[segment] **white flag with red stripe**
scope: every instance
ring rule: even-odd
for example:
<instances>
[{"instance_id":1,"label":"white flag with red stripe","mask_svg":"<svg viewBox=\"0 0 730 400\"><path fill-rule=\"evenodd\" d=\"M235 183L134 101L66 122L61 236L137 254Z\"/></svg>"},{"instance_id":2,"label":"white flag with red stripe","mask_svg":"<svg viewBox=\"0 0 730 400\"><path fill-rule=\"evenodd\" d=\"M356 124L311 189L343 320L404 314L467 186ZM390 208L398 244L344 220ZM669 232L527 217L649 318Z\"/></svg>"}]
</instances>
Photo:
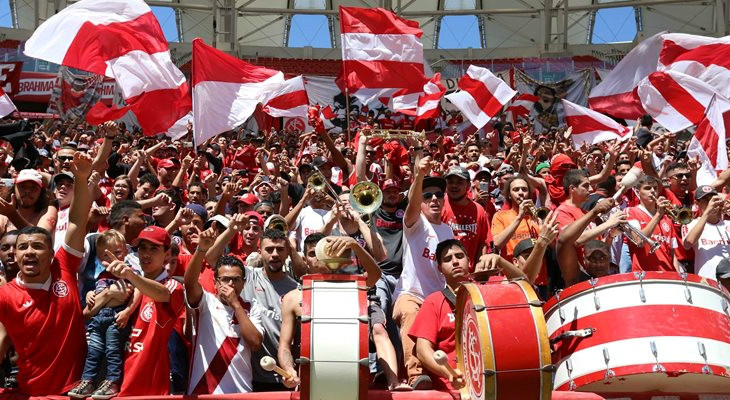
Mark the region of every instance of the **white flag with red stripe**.
<instances>
[{"instance_id":1,"label":"white flag with red stripe","mask_svg":"<svg viewBox=\"0 0 730 400\"><path fill-rule=\"evenodd\" d=\"M710 101L716 93L710 85L698 79L685 74L673 71L655 72L646 77L638 86L637 93L647 114L651 115L655 120L671 132L676 132L698 124L704 116ZM730 103L722 97L717 97L717 105L722 112L730 110Z\"/></svg>"},{"instance_id":2,"label":"white flag with red stripe","mask_svg":"<svg viewBox=\"0 0 730 400\"><path fill-rule=\"evenodd\" d=\"M259 103L263 103L280 88L284 81L283 72L253 65L229 55L204 43L201 39L197 38L193 40L192 70L194 131L195 144L201 144L206 140L226 131L233 129L246 121L253 113Z\"/></svg>"},{"instance_id":3,"label":"white flag with red stripe","mask_svg":"<svg viewBox=\"0 0 730 400\"><path fill-rule=\"evenodd\" d=\"M355 96L364 104L368 104L379 98L388 98L399 89L406 88L416 92L420 91L426 81L424 74L424 65L423 46L419 39L423 33L417 22L402 18L390 11L380 8L339 7L343 71L343 84L349 94Z\"/></svg>"},{"instance_id":4,"label":"white flag with red stripe","mask_svg":"<svg viewBox=\"0 0 730 400\"><path fill-rule=\"evenodd\" d=\"M663 34L663 45L659 57L659 70L669 70L683 73L699 79L707 83L721 95L726 98L730 96L730 36L719 38L677 33Z\"/></svg>"},{"instance_id":5,"label":"white flag with red stripe","mask_svg":"<svg viewBox=\"0 0 730 400\"><path fill-rule=\"evenodd\" d=\"M461 77L458 83L460 91L444 96L450 101L465 115L477 129L481 129L495 115L518 93L512 89L502 80L494 75L487 69L470 65L465 76Z\"/></svg>"},{"instance_id":6,"label":"white flag with red stripe","mask_svg":"<svg viewBox=\"0 0 730 400\"><path fill-rule=\"evenodd\" d=\"M8 115L17 110L16 106L14 104L7 94L0 87L0 117L4 117Z\"/></svg>"},{"instance_id":7,"label":"white flag with red stripe","mask_svg":"<svg viewBox=\"0 0 730 400\"><path fill-rule=\"evenodd\" d=\"M130 110L134 112L145 134L150 135L166 132L192 109L187 84L184 76L171 60L168 43L156 18L147 4L141 0L82 0L63 9L39 26L25 44L24 53L28 56L114 78L128 106L118 109L110 109L99 102L88 112L87 119L90 123L97 124L107 120L120 118Z\"/></svg>"},{"instance_id":8,"label":"white flag with red stripe","mask_svg":"<svg viewBox=\"0 0 730 400\"><path fill-rule=\"evenodd\" d=\"M585 143L594 144L612 140L616 140L623 141L629 139L632 135L632 129L626 126L620 124L609 117L596 111L586 108L563 99L562 101L565 114L565 119L568 126L572 127L572 131L571 138L575 147L578 148Z\"/></svg>"},{"instance_id":9,"label":"white flag with red stripe","mask_svg":"<svg viewBox=\"0 0 730 400\"><path fill-rule=\"evenodd\" d=\"M263 111L274 117L306 117L309 103L302 76L297 77L286 80L279 89L269 95L269 98L264 105Z\"/></svg>"},{"instance_id":10,"label":"white flag with red stripe","mask_svg":"<svg viewBox=\"0 0 730 400\"><path fill-rule=\"evenodd\" d=\"M398 112L407 115L416 116L418 121L437 117L439 114L439 109L440 101L447 89L441 83L441 73L436 73L429 81L425 83L421 91L413 93L406 89L396 93L392 99L392 108Z\"/></svg>"},{"instance_id":11,"label":"white flag with red stripe","mask_svg":"<svg viewBox=\"0 0 730 400\"><path fill-rule=\"evenodd\" d=\"M667 32L661 32L644 40L635 47L603 78L601 82L592 89L589 95L589 104L590 108L616 117L634 120L645 113L636 94L636 89L640 81L653 72L657 71L658 59L662 46L662 34Z\"/></svg>"},{"instance_id":12,"label":"white flag with red stripe","mask_svg":"<svg viewBox=\"0 0 730 400\"><path fill-rule=\"evenodd\" d=\"M531 111L538 100L537 96L529 94L519 94L511 103L506 110L508 118L513 124L517 122L517 117L529 118Z\"/></svg>"},{"instance_id":13,"label":"white flag with red stripe","mask_svg":"<svg viewBox=\"0 0 730 400\"><path fill-rule=\"evenodd\" d=\"M710 185L717 177L717 171L727 170L728 166L728 159L726 145L726 131L724 119L719 104L728 103L727 99L723 99L719 94L709 104L704 118L700 121L694 134L691 139L687 152L688 156L693 157L697 157L701 163L701 167L697 174L697 185Z\"/></svg>"}]
</instances>

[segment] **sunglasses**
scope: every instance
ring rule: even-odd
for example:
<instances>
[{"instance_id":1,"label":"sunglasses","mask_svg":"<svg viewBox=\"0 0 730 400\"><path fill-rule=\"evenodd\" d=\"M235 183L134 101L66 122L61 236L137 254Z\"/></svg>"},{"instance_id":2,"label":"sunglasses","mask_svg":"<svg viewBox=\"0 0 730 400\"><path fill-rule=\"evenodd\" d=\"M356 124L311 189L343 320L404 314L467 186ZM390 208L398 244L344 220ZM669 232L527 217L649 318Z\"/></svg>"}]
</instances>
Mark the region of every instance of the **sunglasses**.
<instances>
[{"instance_id":1,"label":"sunglasses","mask_svg":"<svg viewBox=\"0 0 730 400\"><path fill-rule=\"evenodd\" d=\"M690 174L688 173L681 173L674 175L670 178L680 179L684 179L685 178L689 179L690 178Z\"/></svg>"},{"instance_id":2,"label":"sunglasses","mask_svg":"<svg viewBox=\"0 0 730 400\"><path fill-rule=\"evenodd\" d=\"M369 155L376 155L377 153L378 152L374 150L370 151L370 150L365 152Z\"/></svg>"},{"instance_id":3,"label":"sunglasses","mask_svg":"<svg viewBox=\"0 0 730 400\"><path fill-rule=\"evenodd\" d=\"M423 199L424 201L428 201L432 199L433 195L434 196L438 199L443 199L444 197L444 192L440 191L436 192L425 192L421 195L423 195Z\"/></svg>"},{"instance_id":4,"label":"sunglasses","mask_svg":"<svg viewBox=\"0 0 730 400\"><path fill-rule=\"evenodd\" d=\"M67 161L71 161L73 160L73 156L58 156L57 158L58 160L63 162Z\"/></svg>"}]
</instances>

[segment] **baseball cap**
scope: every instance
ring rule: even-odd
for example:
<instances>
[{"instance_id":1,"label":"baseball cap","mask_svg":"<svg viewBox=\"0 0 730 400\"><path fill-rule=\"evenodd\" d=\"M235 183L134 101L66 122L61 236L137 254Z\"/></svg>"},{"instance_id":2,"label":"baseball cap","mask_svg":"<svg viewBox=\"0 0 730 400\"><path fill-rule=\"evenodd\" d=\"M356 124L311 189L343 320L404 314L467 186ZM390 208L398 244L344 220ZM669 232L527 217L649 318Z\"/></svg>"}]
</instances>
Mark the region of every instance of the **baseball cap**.
<instances>
[{"instance_id":1,"label":"baseball cap","mask_svg":"<svg viewBox=\"0 0 730 400\"><path fill-rule=\"evenodd\" d=\"M491 179L492 175L491 171L486 168L482 167L475 171L469 170L469 173L472 178L472 179L476 179L479 175L483 174L487 176L487 179Z\"/></svg>"},{"instance_id":2,"label":"baseball cap","mask_svg":"<svg viewBox=\"0 0 730 400\"><path fill-rule=\"evenodd\" d=\"M426 176L423 181L422 188L424 189L428 187L435 186L439 188L440 190L444 191L446 186L446 181L443 177Z\"/></svg>"},{"instance_id":3,"label":"baseball cap","mask_svg":"<svg viewBox=\"0 0 730 400\"><path fill-rule=\"evenodd\" d=\"M33 182L37 184L42 187L43 183L42 175L38 171L30 169L22 169L16 178L15 183L16 185L25 182Z\"/></svg>"},{"instance_id":4,"label":"baseball cap","mask_svg":"<svg viewBox=\"0 0 730 400\"><path fill-rule=\"evenodd\" d=\"M726 279L730 278L730 260L726 259L722 259L719 263L716 268L716 277L718 280L721 279Z\"/></svg>"},{"instance_id":5,"label":"baseball cap","mask_svg":"<svg viewBox=\"0 0 730 400\"><path fill-rule=\"evenodd\" d=\"M537 165L536 168L535 172L536 174L543 169L548 168L549 170L550 166L550 163L548 162L542 162Z\"/></svg>"},{"instance_id":6,"label":"baseball cap","mask_svg":"<svg viewBox=\"0 0 730 400\"><path fill-rule=\"evenodd\" d=\"M55 183L59 180L64 178L69 179L73 181L75 180L74 176L70 173L66 172L62 172L55 175L52 180Z\"/></svg>"},{"instance_id":7,"label":"baseball cap","mask_svg":"<svg viewBox=\"0 0 730 400\"><path fill-rule=\"evenodd\" d=\"M520 241L515 247L513 253L513 257L517 257L525 251L533 249L535 244L535 240L531 238L527 238Z\"/></svg>"},{"instance_id":8,"label":"baseball cap","mask_svg":"<svg viewBox=\"0 0 730 400\"><path fill-rule=\"evenodd\" d=\"M709 195L712 196L712 195L716 195L718 194L714 187L709 185L702 185L698 187L697 188L695 194L695 200L699 200Z\"/></svg>"},{"instance_id":9,"label":"baseball cap","mask_svg":"<svg viewBox=\"0 0 730 400\"><path fill-rule=\"evenodd\" d=\"M222 215L217 214L212 217L205 223L204 228L208 229L212 226L213 222L217 222L223 226L224 228L228 228L230 221L228 218Z\"/></svg>"},{"instance_id":10,"label":"baseball cap","mask_svg":"<svg viewBox=\"0 0 730 400\"><path fill-rule=\"evenodd\" d=\"M243 194L245 195L239 197L236 201L237 202L242 202L248 205L254 206L259 200L254 194L250 193Z\"/></svg>"},{"instance_id":11,"label":"baseball cap","mask_svg":"<svg viewBox=\"0 0 730 400\"><path fill-rule=\"evenodd\" d=\"M444 178L448 178L450 176L456 176L465 180L469 181L470 179L469 173L467 169L463 167L459 166L454 166L449 169L444 176Z\"/></svg>"},{"instance_id":12,"label":"baseball cap","mask_svg":"<svg viewBox=\"0 0 730 400\"><path fill-rule=\"evenodd\" d=\"M313 166L311 164L307 163L303 163L298 167L300 172L302 172L303 169L313 170Z\"/></svg>"},{"instance_id":13,"label":"baseball cap","mask_svg":"<svg viewBox=\"0 0 730 400\"><path fill-rule=\"evenodd\" d=\"M156 226L150 226L143 229L138 236L133 242L133 246L137 246L141 240L145 240L158 245L162 245L166 248L170 248L171 239L169 234L164 228Z\"/></svg>"},{"instance_id":14,"label":"baseball cap","mask_svg":"<svg viewBox=\"0 0 730 400\"><path fill-rule=\"evenodd\" d=\"M384 181L383 181L381 185L381 190L384 191L391 188L395 188L400 189L400 185L398 181L394 179L388 179Z\"/></svg>"},{"instance_id":15,"label":"baseball cap","mask_svg":"<svg viewBox=\"0 0 730 400\"><path fill-rule=\"evenodd\" d=\"M167 159L160 160L157 166L159 168L173 168L179 166L179 163L176 163L173 159L169 158Z\"/></svg>"},{"instance_id":16,"label":"baseball cap","mask_svg":"<svg viewBox=\"0 0 730 400\"><path fill-rule=\"evenodd\" d=\"M245 216L249 217L249 220L255 220L259 226L264 227L264 220L262 216L257 212L253 211L249 211L244 213Z\"/></svg>"},{"instance_id":17,"label":"baseball cap","mask_svg":"<svg viewBox=\"0 0 730 400\"><path fill-rule=\"evenodd\" d=\"M323 157L316 157L311 163L313 167L318 168L319 168L325 165L331 164L329 160L327 158Z\"/></svg>"},{"instance_id":18,"label":"baseball cap","mask_svg":"<svg viewBox=\"0 0 730 400\"><path fill-rule=\"evenodd\" d=\"M507 174L511 174L515 172L514 167L508 164L503 164L503 165L499 167L498 171L496 172L496 176L499 177L503 176Z\"/></svg>"},{"instance_id":19,"label":"baseball cap","mask_svg":"<svg viewBox=\"0 0 730 400\"><path fill-rule=\"evenodd\" d=\"M42 157L50 158L50 154L47 149L42 148L40 149L38 149L38 154Z\"/></svg>"},{"instance_id":20,"label":"baseball cap","mask_svg":"<svg viewBox=\"0 0 730 400\"><path fill-rule=\"evenodd\" d=\"M192 210L195 214L199 215L204 222L208 219L207 211L204 206L201 205L196 203L190 203L185 206L185 208Z\"/></svg>"}]
</instances>

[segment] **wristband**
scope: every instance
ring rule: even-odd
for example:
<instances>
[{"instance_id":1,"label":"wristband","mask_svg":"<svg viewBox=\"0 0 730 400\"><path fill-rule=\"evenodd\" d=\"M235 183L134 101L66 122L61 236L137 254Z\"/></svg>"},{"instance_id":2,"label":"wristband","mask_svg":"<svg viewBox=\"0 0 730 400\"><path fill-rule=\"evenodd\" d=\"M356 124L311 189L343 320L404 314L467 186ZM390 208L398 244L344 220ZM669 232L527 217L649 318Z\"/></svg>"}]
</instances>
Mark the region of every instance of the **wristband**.
<instances>
[{"instance_id":1,"label":"wristband","mask_svg":"<svg viewBox=\"0 0 730 400\"><path fill-rule=\"evenodd\" d=\"M197 246L195 250L195 252L200 252L204 253L208 251L208 249L203 249L198 246Z\"/></svg>"}]
</instances>

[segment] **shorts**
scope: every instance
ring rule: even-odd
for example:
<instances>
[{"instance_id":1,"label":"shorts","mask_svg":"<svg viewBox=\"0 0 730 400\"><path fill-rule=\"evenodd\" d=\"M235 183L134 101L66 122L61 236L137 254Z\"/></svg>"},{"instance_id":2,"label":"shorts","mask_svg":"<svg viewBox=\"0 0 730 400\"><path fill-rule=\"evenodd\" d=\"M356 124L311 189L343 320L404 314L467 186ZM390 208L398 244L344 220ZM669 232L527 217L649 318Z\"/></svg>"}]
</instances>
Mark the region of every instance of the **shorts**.
<instances>
[{"instance_id":1,"label":"shorts","mask_svg":"<svg viewBox=\"0 0 730 400\"><path fill-rule=\"evenodd\" d=\"M368 306L369 328L369 332L373 332L373 327L378 324L386 325L387 318L385 313L381 307L378 302L371 301Z\"/></svg>"}]
</instances>

